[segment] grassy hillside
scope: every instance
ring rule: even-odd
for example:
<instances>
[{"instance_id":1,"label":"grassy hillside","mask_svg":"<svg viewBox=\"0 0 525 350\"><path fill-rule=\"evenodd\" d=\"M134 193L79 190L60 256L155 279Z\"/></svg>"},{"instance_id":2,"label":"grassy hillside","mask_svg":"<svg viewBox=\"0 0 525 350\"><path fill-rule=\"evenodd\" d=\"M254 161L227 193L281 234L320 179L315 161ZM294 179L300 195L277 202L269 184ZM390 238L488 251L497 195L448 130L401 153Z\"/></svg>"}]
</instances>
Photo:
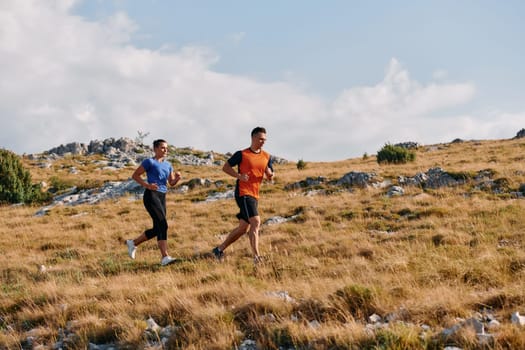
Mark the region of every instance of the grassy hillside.
<instances>
[{"instance_id":1,"label":"grassy hillside","mask_svg":"<svg viewBox=\"0 0 525 350\"><path fill-rule=\"evenodd\" d=\"M287 191L284 186L311 177L339 178L350 171L373 172L396 183L397 175L411 176L437 166L454 173L474 173L487 168L512 191L525 184L525 140L476 141L420 147L415 162L402 165L378 165L374 157L333 162L308 162L305 170L298 170L293 163L277 166L275 184L264 184L260 207L263 221L270 217L300 215L293 221L261 228L261 250L267 261L257 269L253 266L247 237L240 240L227 250L227 258L222 264L205 256L236 225L234 200L202 202L212 188L197 188L185 194L168 193L169 241L170 255L182 258L180 263L160 268L160 257L154 240L140 245L135 262L128 258L125 243L151 225L140 198L130 196L93 205L55 207L44 217L33 216L40 207L0 206L0 283L0 348L52 347L66 329L73 335L65 344L70 348L85 348L90 344L115 344L122 348L161 348L154 335L145 332L150 316L162 327L173 326L165 346L169 348L200 349L234 349L247 339L255 340L258 349L296 348L301 349L439 349L451 344L467 349L484 347L469 326L445 338L440 332L471 316L491 314L501 323L491 331L490 349L525 348L525 330L511 323L511 312L520 311L525 315L525 199L476 189L469 183L459 187L429 190L406 186L404 196L387 198L384 189L328 189L325 194L305 195L305 190ZM25 158L24 162L35 181L62 181L79 186L129 178L134 168L102 171L81 157L68 157L45 169ZM179 167L185 181L197 177L234 183L216 167ZM389 321L373 328L368 317L374 313ZM71 166L78 168L78 174L68 173Z\"/></svg>"}]
</instances>

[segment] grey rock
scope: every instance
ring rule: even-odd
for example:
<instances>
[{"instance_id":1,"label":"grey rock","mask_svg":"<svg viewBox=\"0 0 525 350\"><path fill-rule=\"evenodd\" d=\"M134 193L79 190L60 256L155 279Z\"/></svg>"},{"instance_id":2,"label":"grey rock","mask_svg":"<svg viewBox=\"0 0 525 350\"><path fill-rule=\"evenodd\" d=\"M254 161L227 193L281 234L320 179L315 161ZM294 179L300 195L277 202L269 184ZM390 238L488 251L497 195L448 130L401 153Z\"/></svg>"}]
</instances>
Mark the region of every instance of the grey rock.
<instances>
[{"instance_id":1,"label":"grey rock","mask_svg":"<svg viewBox=\"0 0 525 350\"><path fill-rule=\"evenodd\" d=\"M316 186L324 183L328 180L324 177L320 176L316 178L308 177L304 180L287 185L285 187L286 190L291 190L309 187Z\"/></svg>"},{"instance_id":2,"label":"grey rock","mask_svg":"<svg viewBox=\"0 0 525 350\"><path fill-rule=\"evenodd\" d=\"M511 316L511 320L512 324L515 324L521 326L525 326L525 316L519 315L521 314L517 311L515 312L513 312Z\"/></svg>"},{"instance_id":3,"label":"grey rock","mask_svg":"<svg viewBox=\"0 0 525 350\"><path fill-rule=\"evenodd\" d=\"M217 192L210 195L205 199L205 202L213 202L218 200L229 199L234 198L234 190L228 190L230 191L221 192Z\"/></svg>"},{"instance_id":4,"label":"grey rock","mask_svg":"<svg viewBox=\"0 0 525 350\"><path fill-rule=\"evenodd\" d=\"M368 318L369 322L374 323L378 323L382 321L382 320L381 316L378 315L374 313L375 314L370 315Z\"/></svg>"},{"instance_id":5,"label":"grey rock","mask_svg":"<svg viewBox=\"0 0 525 350\"><path fill-rule=\"evenodd\" d=\"M393 186L388 190L387 195L388 197L399 196L405 195L404 194L404 190L402 187L398 186Z\"/></svg>"},{"instance_id":6,"label":"grey rock","mask_svg":"<svg viewBox=\"0 0 525 350\"><path fill-rule=\"evenodd\" d=\"M376 182L377 175L375 173L355 172L353 171L346 174L338 180L336 182L337 185L342 186L357 186L363 188L370 186L372 182Z\"/></svg>"},{"instance_id":7,"label":"grey rock","mask_svg":"<svg viewBox=\"0 0 525 350\"><path fill-rule=\"evenodd\" d=\"M516 137L515 135L514 139L524 138L525 136L525 128L522 128L521 130L517 132Z\"/></svg>"},{"instance_id":8,"label":"grey rock","mask_svg":"<svg viewBox=\"0 0 525 350\"><path fill-rule=\"evenodd\" d=\"M411 141L406 142L398 143L394 144L394 146L399 147L406 149L416 149L422 146L421 145L421 144Z\"/></svg>"}]
</instances>

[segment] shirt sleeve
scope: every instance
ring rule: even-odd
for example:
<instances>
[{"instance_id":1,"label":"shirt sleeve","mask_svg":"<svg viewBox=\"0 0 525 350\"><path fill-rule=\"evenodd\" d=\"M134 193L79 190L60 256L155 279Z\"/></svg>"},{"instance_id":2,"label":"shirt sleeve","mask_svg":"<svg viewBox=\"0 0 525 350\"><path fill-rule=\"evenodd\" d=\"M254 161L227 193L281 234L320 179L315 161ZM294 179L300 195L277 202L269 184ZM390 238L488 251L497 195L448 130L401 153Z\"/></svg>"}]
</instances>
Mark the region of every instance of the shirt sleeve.
<instances>
[{"instance_id":1,"label":"shirt sleeve","mask_svg":"<svg viewBox=\"0 0 525 350\"><path fill-rule=\"evenodd\" d=\"M227 161L231 167L233 167L240 164L242 160L242 152L240 151L236 151Z\"/></svg>"},{"instance_id":2,"label":"shirt sleeve","mask_svg":"<svg viewBox=\"0 0 525 350\"><path fill-rule=\"evenodd\" d=\"M143 160L141 164L144 169L145 169L147 173L148 172L151 166L151 159L149 158L147 158Z\"/></svg>"},{"instance_id":3,"label":"shirt sleeve","mask_svg":"<svg viewBox=\"0 0 525 350\"><path fill-rule=\"evenodd\" d=\"M274 171L273 167L274 157L272 156L270 156L269 159L267 166L271 171L272 169L272 173Z\"/></svg>"}]
</instances>

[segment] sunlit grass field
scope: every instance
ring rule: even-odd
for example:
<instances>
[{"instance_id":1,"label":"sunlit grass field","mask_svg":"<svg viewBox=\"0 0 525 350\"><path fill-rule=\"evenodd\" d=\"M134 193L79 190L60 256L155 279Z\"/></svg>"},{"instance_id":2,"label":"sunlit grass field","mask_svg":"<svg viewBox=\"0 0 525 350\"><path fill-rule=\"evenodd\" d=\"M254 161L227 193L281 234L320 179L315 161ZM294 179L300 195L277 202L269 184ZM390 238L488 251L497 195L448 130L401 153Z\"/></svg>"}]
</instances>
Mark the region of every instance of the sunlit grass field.
<instances>
[{"instance_id":1,"label":"sunlit grass field","mask_svg":"<svg viewBox=\"0 0 525 350\"><path fill-rule=\"evenodd\" d=\"M36 217L39 206L0 206L0 348L15 349L26 347L29 336L44 348L51 348L63 328L73 329L78 336L73 348L88 348L88 344L116 344L121 348L147 348L146 320L151 317L162 327L172 325L176 330L164 346L175 349L235 349L246 339L255 340L259 349L439 349L451 344L466 349L482 348L472 332L459 332L449 339L438 336L442 330L479 312L490 311L502 324L490 332L495 337L490 349L525 349L525 329L510 323L511 312L525 313L525 199L474 189L471 184L427 191L419 187L406 187L404 196L386 197L386 188L336 188L325 185L326 194L305 195L306 190L285 190L286 185L311 177L339 178L350 171L373 172L395 184L399 175L412 176L437 166L451 172L475 172L491 168L495 179L505 179L512 190L525 183L525 140L472 141L420 147L412 164L378 165L374 156L331 162L307 162L305 170L298 170L294 162L277 166L275 183L264 183L259 205L263 221L274 216L298 216L290 222L262 226L260 244L265 263L254 268L247 237L243 237L226 251L226 260L221 263L209 257L209 253L236 224L234 200L203 201L215 188L198 187L186 193L168 192L169 252L181 262L162 268L155 240L140 245L135 261L128 258L125 242L152 225L140 198L131 195L93 205L55 207L44 217ZM134 167L112 171L100 170L84 157L75 156L55 162L51 168L41 168L27 158L23 160L35 183L55 177L78 186L129 179ZM202 167L178 166L184 181L200 177L233 185L233 181L216 166ZM366 328L368 317L374 313L382 317L393 316L390 326L372 331ZM79 170L75 175L67 170L73 165ZM291 299L275 297L285 291Z\"/></svg>"}]
</instances>

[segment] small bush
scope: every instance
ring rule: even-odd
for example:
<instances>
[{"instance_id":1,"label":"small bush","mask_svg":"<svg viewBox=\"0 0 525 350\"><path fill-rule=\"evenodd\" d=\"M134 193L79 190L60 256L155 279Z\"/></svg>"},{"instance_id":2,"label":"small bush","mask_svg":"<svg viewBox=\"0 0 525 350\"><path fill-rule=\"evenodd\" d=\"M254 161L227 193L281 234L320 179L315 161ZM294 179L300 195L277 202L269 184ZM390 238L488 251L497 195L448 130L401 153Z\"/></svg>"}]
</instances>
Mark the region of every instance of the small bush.
<instances>
[{"instance_id":1,"label":"small bush","mask_svg":"<svg viewBox=\"0 0 525 350\"><path fill-rule=\"evenodd\" d=\"M377 162L381 164L382 163L386 163L403 164L415 160L415 153L404 148L400 146L396 146L389 144L385 144L381 150L377 154Z\"/></svg>"},{"instance_id":2,"label":"small bush","mask_svg":"<svg viewBox=\"0 0 525 350\"><path fill-rule=\"evenodd\" d=\"M302 170L306 168L307 164L304 160L300 159L299 159L296 165L296 166L298 170Z\"/></svg>"},{"instance_id":3,"label":"small bush","mask_svg":"<svg viewBox=\"0 0 525 350\"><path fill-rule=\"evenodd\" d=\"M364 319L376 311L374 304L374 300L375 296L372 290L367 287L360 285L353 284L355 285L348 285L341 289L336 291L335 295L339 298L345 303L347 307L350 312L354 317Z\"/></svg>"},{"instance_id":4,"label":"small bush","mask_svg":"<svg viewBox=\"0 0 525 350\"><path fill-rule=\"evenodd\" d=\"M57 176L53 176L49 179L50 183L50 192L57 194L65 191L73 187L74 187L74 185L72 181L63 179Z\"/></svg>"},{"instance_id":5,"label":"small bush","mask_svg":"<svg viewBox=\"0 0 525 350\"><path fill-rule=\"evenodd\" d=\"M22 203L43 202L49 199L49 196L42 192L41 192L41 185L33 185L31 182L31 175L23 166L18 156L11 151L0 149L0 203Z\"/></svg>"}]
</instances>

